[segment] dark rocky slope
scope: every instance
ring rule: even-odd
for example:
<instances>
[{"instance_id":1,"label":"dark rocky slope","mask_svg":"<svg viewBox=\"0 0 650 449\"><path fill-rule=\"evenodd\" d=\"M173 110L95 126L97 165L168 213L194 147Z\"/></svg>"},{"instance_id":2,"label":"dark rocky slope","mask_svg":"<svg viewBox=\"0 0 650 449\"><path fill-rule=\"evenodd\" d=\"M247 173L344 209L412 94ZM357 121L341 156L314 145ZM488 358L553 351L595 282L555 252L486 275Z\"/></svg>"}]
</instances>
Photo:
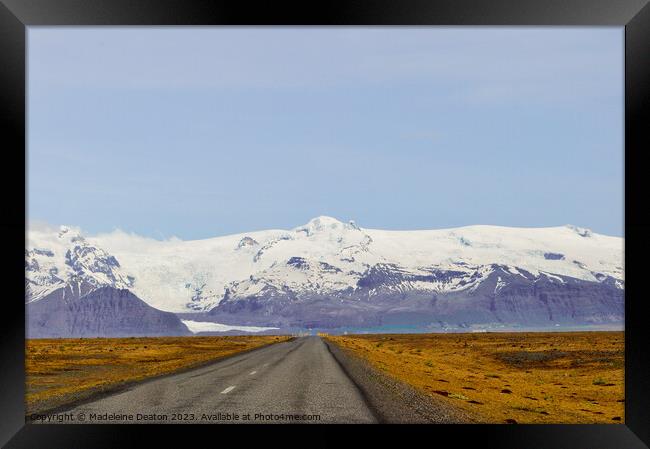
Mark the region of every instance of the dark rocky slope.
<instances>
[{"instance_id":1,"label":"dark rocky slope","mask_svg":"<svg viewBox=\"0 0 650 449\"><path fill-rule=\"evenodd\" d=\"M26 304L27 338L83 337L114 337L191 335L188 329L175 314L158 310L148 305L128 290L109 287L102 287L83 295L77 294L84 289L75 290L67 287L55 291L39 300Z\"/></svg>"}]
</instances>

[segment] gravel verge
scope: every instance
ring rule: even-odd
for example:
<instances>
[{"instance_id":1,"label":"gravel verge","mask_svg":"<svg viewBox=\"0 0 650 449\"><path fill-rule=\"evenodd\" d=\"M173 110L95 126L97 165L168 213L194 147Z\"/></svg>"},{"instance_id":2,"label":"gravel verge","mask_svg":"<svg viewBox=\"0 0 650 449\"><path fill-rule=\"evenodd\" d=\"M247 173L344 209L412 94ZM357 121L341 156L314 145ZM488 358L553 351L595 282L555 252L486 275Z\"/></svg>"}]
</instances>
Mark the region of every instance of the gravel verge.
<instances>
[{"instance_id":1,"label":"gravel verge","mask_svg":"<svg viewBox=\"0 0 650 449\"><path fill-rule=\"evenodd\" d=\"M477 420L464 411L453 407L446 403L421 393L411 386L395 379L376 369L367 361L323 338L330 352L357 387L380 423L403 424L411 424L415 423L426 424L436 423L455 424L476 423Z\"/></svg>"}]
</instances>

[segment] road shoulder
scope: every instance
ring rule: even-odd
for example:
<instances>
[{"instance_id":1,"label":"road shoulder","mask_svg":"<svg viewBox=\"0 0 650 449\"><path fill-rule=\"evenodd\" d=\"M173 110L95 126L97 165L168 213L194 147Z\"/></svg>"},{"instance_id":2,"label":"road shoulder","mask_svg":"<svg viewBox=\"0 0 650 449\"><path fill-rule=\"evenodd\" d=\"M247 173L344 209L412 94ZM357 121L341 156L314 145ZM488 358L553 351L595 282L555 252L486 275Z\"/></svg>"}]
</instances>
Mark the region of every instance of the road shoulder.
<instances>
[{"instance_id":1,"label":"road shoulder","mask_svg":"<svg viewBox=\"0 0 650 449\"><path fill-rule=\"evenodd\" d=\"M326 338L322 338L328 350L360 391L364 399L377 417L380 423L421 423L425 424L438 423L450 424L455 423L473 423L477 421L464 411L452 407L448 404L422 394L406 383L399 381L376 369L367 361L338 346Z\"/></svg>"}]
</instances>

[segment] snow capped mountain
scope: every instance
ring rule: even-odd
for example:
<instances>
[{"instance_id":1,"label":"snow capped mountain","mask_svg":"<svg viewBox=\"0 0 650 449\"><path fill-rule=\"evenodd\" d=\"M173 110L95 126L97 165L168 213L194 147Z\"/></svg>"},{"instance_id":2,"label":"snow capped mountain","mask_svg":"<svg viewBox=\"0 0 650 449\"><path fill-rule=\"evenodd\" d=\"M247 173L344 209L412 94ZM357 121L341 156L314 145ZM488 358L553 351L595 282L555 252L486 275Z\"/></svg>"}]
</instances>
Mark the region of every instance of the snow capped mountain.
<instances>
[{"instance_id":1,"label":"snow capped mountain","mask_svg":"<svg viewBox=\"0 0 650 449\"><path fill-rule=\"evenodd\" d=\"M100 248L89 243L80 233L78 229L73 229L66 226L61 226L58 232L28 232L28 247L25 254L26 284L26 300L35 301L60 288L72 285L87 285L90 289L102 286L108 286L124 289L132 288L133 278L125 274L116 258Z\"/></svg>"},{"instance_id":2,"label":"snow capped mountain","mask_svg":"<svg viewBox=\"0 0 650 449\"><path fill-rule=\"evenodd\" d=\"M327 306L371 299L377 305L389 301L393 305L418 298L456 298L460 301L469 296L489 293L496 297L512 294L515 284L532 290L519 293L540 298L536 285L545 285L555 291L570 291L577 296L576 285L599 292L601 298L623 298L623 239L598 234L586 229L570 226L547 228L513 228L493 226L470 226L444 230L392 231L367 229L322 215L295 229L260 231L192 241L175 239L160 241L118 231L93 237L82 237L78 231L64 227L57 233L29 232L26 256L27 301L36 300L63 285L83 281L94 287L103 285L130 290L152 307L171 312L211 311L216 314L258 309L269 317L278 313L291 314L289 308L316 301ZM620 310L612 315L616 320L623 316ZM250 318L251 325L264 323Z\"/></svg>"}]
</instances>

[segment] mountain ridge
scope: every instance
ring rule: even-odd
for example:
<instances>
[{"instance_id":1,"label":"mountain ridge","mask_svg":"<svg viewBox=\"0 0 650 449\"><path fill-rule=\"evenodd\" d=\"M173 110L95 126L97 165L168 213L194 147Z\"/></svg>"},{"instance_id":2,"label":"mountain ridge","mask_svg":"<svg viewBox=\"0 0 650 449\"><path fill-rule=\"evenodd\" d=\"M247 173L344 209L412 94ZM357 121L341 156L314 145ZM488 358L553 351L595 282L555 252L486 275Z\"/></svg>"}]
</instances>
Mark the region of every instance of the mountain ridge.
<instances>
[{"instance_id":1,"label":"mountain ridge","mask_svg":"<svg viewBox=\"0 0 650 449\"><path fill-rule=\"evenodd\" d=\"M57 288L82 281L91 289L103 285L128 289L152 307L176 313L205 312L235 324L268 325L293 325L323 315L327 323L335 325L337 316L346 316L345 307L369 318L400 307L434 320L443 315L460 322L473 314L446 313L441 308L446 301L467 302L472 298L482 305L486 300L488 282L496 283L490 294L501 298L516 284L524 296L538 302L560 301L557 296L573 290L573 300L583 303L580 309L593 311L591 316L545 306L552 319L568 314L590 322L622 320L624 242L622 238L606 236L572 225L549 228L514 228L480 225L438 230L388 231L362 228L352 221L343 222L331 217L320 216L290 230L257 231L207 239L184 241L177 239L159 241L119 232L86 238L68 226L56 233L29 231L26 253L26 302L37 301ZM491 316L476 312L476 320L495 319L499 322L517 318L517 314L503 312L499 316L496 300ZM590 292L609 305L593 309L583 295ZM370 297L374 307L350 307L351 301L362 301ZM538 291L536 285L543 285L554 295ZM531 313L539 314L541 309L529 303ZM251 308L257 307L259 317L249 316ZM318 307L329 309L328 315L318 312ZM425 303L439 305L423 307ZM415 301L418 305L404 306Z\"/></svg>"}]
</instances>

